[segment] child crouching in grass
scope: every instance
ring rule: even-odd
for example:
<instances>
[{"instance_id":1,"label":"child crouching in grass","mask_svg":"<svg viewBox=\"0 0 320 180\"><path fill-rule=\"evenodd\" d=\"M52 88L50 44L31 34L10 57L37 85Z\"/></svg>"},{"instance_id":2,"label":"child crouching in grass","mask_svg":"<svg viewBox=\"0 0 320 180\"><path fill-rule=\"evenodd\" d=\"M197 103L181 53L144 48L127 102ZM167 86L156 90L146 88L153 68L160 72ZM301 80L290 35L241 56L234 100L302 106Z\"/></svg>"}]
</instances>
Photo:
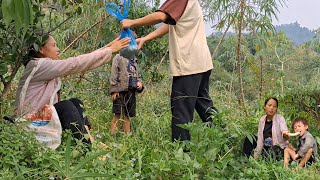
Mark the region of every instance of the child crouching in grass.
<instances>
[{"instance_id":1,"label":"child crouching in grass","mask_svg":"<svg viewBox=\"0 0 320 180\"><path fill-rule=\"evenodd\" d=\"M299 161L299 167L304 167L306 164L311 165L317 159L318 155L317 150L317 146L316 142L314 138L308 131L308 122L306 119L302 118L297 118L293 120L292 125L292 129L293 129L295 133L299 132L299 138L298 147L295 149L290 143L289 145L284 151L284 168L288 168L290 158L294 161Z\"/></svg>"},{"instance_id":2,"label":"child crouching in grass","mask_svg":"<svg viewBox=\"0 0 320 180\"><path fill-rule=\"evenodd\" d=\"M118 131L118 125L119 121L122 121L122 126L125 134L130 134L130 117L135 117L136 113L136 92L141 93L144 88L140 76L137 69L137 65L136 58L130 59L125 58L118 54L113 58L110 85L110 90L111 98L113 102L113 111L114 115L111 124L111 129L109 133L114 134Z\"/></svg>"}]
</instances>

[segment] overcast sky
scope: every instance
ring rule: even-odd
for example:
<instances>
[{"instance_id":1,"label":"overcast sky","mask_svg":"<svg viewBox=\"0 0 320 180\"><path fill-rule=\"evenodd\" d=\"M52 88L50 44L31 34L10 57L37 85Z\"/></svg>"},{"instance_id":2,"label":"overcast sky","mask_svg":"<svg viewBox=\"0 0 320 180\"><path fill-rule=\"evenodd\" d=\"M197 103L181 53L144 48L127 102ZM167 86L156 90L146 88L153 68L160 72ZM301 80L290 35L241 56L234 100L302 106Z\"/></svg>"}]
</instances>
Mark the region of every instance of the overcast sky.
<instances>
[{"instance_id":1,"label":"overcast sky","mask_svg":"<svg viewBox=\"0 0 320 180\"><path fill-rule=\"evenodd\" d=\"M278 22L276 19L273 21L273 25L286 24L297 22L303 27L306 27L310 29L310 30L314 30L320 28L320 0L287 0L286 5L287 6L281 7L279 9L278 18ZM206 27L206 31L207 35L212 34L209 32L213 30L211 30L211 25L207 24ZM161 0L162 4L165 0Z\"/></svg>"},{"instance_id":2,"label":"overcast sky","mask_svg":"<svg viewBox=\"0 0 320 180\"><path fill-rule=\"evenodd\" d=\"M283 24L287 24L297 22L299 23L301 27L306 27L311 30L314 30L320 28L320 0L288 0L286 4L286 6L282 7L279 8L278 18L278 22L275 18L272 23L275 25ZM212 31L211 25L210 24L206 24L206 35L210 35Z\"/></svg>"},{"instance_id":3,"label":"overcast sky","mask_svg":"<svg viewBox=\"0 0 320 180\"><path fill-rule=\"evenodd\" d=\"M287 2L287 6L280 8L279 11L280 11L278 15L278 23L275 19L274 23L275 25L282 24L288 24L297 21L302 27L306 27L312 30L314 30L320 27L320 0L288 0Z\"/></svg>"}]
</instances>

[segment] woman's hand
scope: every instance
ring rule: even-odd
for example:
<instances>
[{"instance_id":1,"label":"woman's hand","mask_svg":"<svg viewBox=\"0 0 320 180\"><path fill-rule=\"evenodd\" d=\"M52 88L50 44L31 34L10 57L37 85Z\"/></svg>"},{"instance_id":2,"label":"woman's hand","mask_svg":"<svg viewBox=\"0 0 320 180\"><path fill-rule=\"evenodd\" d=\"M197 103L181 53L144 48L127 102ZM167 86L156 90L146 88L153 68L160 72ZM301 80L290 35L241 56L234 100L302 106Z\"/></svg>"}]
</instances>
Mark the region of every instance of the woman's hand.
<instances>
[{"instance_id":1,"label":"woman's hand","mask_svg":"<svg viewBox=\"0 0 320 180\"><path fill-rule=\"evenodd\" d=\"M115 92L111 94L111 99L113 102L119 97L119 93L117 92Z\"/></svg>"},{"instance_id":2,"label":"woman's hand","mask_svg":"<svg viewBox=\"0 0 320 180\"><path fill-rule=\"evenodd\" d=\"M289 131L285 131L283 132L282 133L282 134L285 140L288 140L289 138Z\"/></svg>"},{"instance_id":3,"label":"woman's hand","mask_svg":"<svg viewBox=\"0 0 320 180\"><path fill-rule=\"evenodd\" d=\"M130 40L130 38L126 38L120 39L120 37L117 37L117 38L105 46L108 47L112 50L112 53L116 53L122 49L128 47Z\"/></svg>"}]
</instances>

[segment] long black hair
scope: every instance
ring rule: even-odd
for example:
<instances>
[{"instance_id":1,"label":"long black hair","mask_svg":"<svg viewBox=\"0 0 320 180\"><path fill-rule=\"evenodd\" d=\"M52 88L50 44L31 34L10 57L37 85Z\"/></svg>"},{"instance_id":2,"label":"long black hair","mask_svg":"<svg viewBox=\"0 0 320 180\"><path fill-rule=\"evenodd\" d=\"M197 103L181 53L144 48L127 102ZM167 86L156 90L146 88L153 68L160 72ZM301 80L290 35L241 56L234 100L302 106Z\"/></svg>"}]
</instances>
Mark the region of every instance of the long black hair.
<instances>
[{"instance_id":1,"label":"long black hair","mask_svg":"<svg viewBox=\"0 0 320 180\"><path fill-rule=\"evenodd\" d=\"M50 33L43 33L43 31L40 35L40 33L36 33L36 35L39 37L35 38L35 39L33 43L28 47L26 55L24 56L22 60L22 64L25 66L27 66L28 62L33 59L38 57L38 54L41 47L48 41Z\"/></svg>"},{"instance_id":2,"label":"long black hair","mask_svg":"<svg viewBox=\"0 0 320 180\"><path fill-rule=\"evenodd\" d=\"M264 106L267 106L265 105L269 102L268 101L272 99L276 101L276 105L278 108L278 102L277 98L273 97L269 97L271 98L267 98L265 101Z\"/></svg>"}]
</instances>

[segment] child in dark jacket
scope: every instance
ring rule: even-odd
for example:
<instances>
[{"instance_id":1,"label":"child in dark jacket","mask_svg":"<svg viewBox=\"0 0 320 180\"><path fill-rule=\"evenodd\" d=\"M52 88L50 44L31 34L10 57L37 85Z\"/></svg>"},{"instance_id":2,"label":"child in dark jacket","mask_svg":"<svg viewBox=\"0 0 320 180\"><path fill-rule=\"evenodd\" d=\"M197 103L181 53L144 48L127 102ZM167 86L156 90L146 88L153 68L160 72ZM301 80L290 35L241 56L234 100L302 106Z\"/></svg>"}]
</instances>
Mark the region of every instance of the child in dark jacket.
<instances>
[{"instance_id":1,"label":"child in dark jacket","mask_svg":"<svg viewBox=\"0 0 320 180\"><path fill-rule=\"evenodd\" d=\"M111 99L113 102L113 111L114 115L111 124L111 134L115 134L118 129L118 124L119 120L122 121L122 125L124 133L129 134L130 132L130 117L135 117L136 113L136 92L141 93L144 88L141 79L137 66L136 58L130 59L125 58L118 54L113 58L112 64L112 68L110 82L110 91Z\"/></svg>"}]
</instances>

